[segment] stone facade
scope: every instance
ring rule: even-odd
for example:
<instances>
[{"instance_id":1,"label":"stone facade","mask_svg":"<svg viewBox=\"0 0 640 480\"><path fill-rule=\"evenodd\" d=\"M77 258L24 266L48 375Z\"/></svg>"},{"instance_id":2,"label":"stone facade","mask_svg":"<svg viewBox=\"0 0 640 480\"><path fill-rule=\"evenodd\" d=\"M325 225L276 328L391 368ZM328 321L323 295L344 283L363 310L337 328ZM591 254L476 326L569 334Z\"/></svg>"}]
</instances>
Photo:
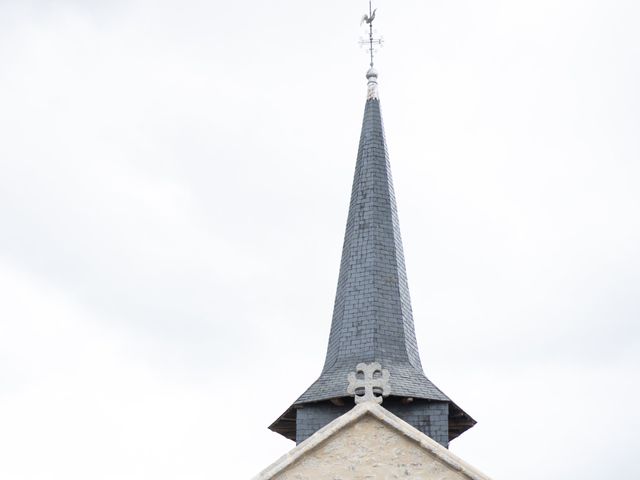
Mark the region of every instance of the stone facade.
<instances>
[{"instance_id":1,"label":"stone facade","mask_svg":"<svg viewBox=\"0 0 640 480\"><path fill-rule=\"evenodd\" d=\"M489 480L489 478L413 427L374 402L366 402L355 407L318 431L258 475L253 480L362 480L402 478L419 480Z\"/></svg>"}]
</instances>

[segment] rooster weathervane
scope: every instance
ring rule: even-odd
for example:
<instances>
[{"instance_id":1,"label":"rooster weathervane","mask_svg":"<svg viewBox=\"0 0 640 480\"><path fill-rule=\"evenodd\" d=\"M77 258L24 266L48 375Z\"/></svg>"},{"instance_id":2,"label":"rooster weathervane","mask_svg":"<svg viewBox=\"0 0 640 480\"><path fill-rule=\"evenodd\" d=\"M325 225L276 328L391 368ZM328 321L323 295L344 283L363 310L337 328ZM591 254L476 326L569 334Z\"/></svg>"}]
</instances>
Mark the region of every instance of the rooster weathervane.
<instances>
[{"instance_id":1,"label":"rooster weathervane","mask_svg":"<svg viewBox=\"0 0 640 480\"><path fill-rule=\"evenodd\" d=\"M369 25L369 36L368 40L361 40L360 45L368 45L368 49L370 54L370 67L373 67L374 61L374 56L375 50L374 45L381 46L383 42L383 38L375 38L373 30L373 22L375 18L377 9L372 9L372 5L371 0L369 0L369 11L368 15L364 14L362 18L360 23L361 25L365 23Z\"/></svg>"}]
</instances>

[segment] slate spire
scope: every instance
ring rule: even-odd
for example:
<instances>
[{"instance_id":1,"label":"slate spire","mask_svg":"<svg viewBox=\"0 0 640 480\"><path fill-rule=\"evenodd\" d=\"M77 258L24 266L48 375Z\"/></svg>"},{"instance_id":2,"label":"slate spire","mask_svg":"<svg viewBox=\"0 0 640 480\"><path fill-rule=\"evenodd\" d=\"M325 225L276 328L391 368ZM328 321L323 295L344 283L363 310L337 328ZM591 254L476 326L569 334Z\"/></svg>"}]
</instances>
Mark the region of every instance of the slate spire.
<instances>
[{"instance_id":1,"label":"slate spire","mask_svg":"<svg viewBox=\"0 0 640 480\"><path fill-rule=\"evenodd\" d=\"M407 418L417 412L427 418L429 409L437 404L441 406L439 421L446 422L437 440L444 444L475 423L426 377L423 371L417 346L396 203L378 95L377 72L372 68L367 72L368 88L351 196L326 359L320 376L270 428L288 437L301 441L326 423L323 416L335 416L353 406L353 400L346 399L347 377L359 362L377 362L390 372L391 395L398 400L394 413ZM422 411L416 411L415 399L422 400Z\"/></svg>"}]
</instances>

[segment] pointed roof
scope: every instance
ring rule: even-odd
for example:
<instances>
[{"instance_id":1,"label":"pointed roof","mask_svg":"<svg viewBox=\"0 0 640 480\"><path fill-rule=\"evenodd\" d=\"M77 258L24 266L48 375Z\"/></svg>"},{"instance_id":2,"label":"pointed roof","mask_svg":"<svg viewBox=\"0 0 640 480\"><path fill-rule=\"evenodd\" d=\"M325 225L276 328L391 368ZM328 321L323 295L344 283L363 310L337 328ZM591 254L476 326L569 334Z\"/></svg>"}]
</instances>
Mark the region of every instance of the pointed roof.
<instances>
[{"instance_id":1,"label":"pointed roof","mask_svg":"<svg viewBox=\"0 0 640 480\"><path fill-rule=\"evenodd\" d=\"M351 455L350 451L345 451L345 445L357 446L356 458L350 457L349 470L350 474L367 474L359 468L367 469L371 464L370 457L375 456L375 470L379 472L384 471L387 466L401 466L406 475L413 474L423 478L452 478L470 480L491 480L487 476L415 428L373 401L360 404L331 422L298 445L252 479L255 480L273 480L281 478L290 478L291 473L299 474L300 478L335 478L335 464L344 464L339 455ZM362 426L368 418L389 430L382 443L376 438L371 438L371 431L348 431L350 427L358 424ZM310 465L313 469L313 476L307 476L308 472L297 472L296 467L307 471ZM338 440L342 434L349 437L346 442ZM401 448L391 448L390 443L404 446ZM404 464L408 456L411 460L410 465ZM403 440L408 440L409 449ZM375 428L379 435L381 429ZM322 452L323 448L331 454Z\"/></svg>"},{"instance_id":2,"label":"pointed roof","mask_svg":"<svg viewBox=\"0 0 640 480\"><path fill-rule=\"evenodd\" d=\"M416 340L396 204L377 88L377 73L372 69L368 72L369 90L365 108L345 236L329 341L325 363L321 376L295 403L299 404L344 396L347 376L359 362L378 362L391 372L393 395L448 401L448 397L427 379L423 373Z\"/></svg>"},{"instance_id":3,"label":"pointed roof","mask_svg":"<svg viewBox=\"0 0 640 480\"><path fill-rule=\"evenodd\" d=\"M425 376L421 365L415 333L396 203L377 88L377 72L372 68L367 72L368 90L353 183L330 334L324 367L319 377L270 428L290 438L295 424L295 413L291 409L307 403L346 397L347 376L358 363L378 362L391 373L391 395L439 401L452 402L452 415L463 415L466 426L458 434L475 424L474 420L461 410Z\"/></svg>"}]
</instances>

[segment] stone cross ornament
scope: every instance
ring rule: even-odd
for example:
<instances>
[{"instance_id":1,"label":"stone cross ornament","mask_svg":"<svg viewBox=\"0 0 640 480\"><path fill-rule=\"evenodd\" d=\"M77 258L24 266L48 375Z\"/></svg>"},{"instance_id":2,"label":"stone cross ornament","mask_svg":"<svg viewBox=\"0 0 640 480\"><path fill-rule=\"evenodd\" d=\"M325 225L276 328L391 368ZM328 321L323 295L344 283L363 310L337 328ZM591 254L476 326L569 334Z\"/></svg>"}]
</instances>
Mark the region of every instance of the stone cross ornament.
<instances>
[{"instance_id":1,"label":"stone cross ornament","mask_svg":"<svg viewBox=\"0 0 640 480\"><path fill-rule=\"evenodd\" d=\"M379 363L375 362L369 364L361 363L356 366L356 371L348 374L349 385L347 389L348 394L355 397L355 403L359 404L364 402L371 401L381 404L383 399L382 397L387 397L391 391L389 383L390 375L388 369L382 369Z\"/></svg>"}]
</instances>

